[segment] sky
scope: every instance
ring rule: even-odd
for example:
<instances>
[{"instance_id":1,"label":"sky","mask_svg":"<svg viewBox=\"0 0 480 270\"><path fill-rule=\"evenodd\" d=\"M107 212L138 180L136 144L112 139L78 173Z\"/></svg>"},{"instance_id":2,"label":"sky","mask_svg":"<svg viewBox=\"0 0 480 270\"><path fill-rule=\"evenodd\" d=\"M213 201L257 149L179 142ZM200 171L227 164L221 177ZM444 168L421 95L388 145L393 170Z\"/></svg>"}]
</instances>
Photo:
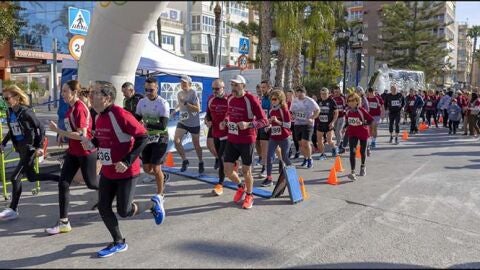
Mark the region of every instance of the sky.
<instances>
[{"instance_id":1,"label":"sky","mask_svg":"<svg viewBox=\"0 0 480 270\"><path fill-rule=\"evenodd\" d=\"M469 26L476 25L480 25L480 18L479 14L480 8L480 1L470 1L472 2L457 1L456 4L456 21L459 22L468 22Z\"/></svg>"}]
</instances>

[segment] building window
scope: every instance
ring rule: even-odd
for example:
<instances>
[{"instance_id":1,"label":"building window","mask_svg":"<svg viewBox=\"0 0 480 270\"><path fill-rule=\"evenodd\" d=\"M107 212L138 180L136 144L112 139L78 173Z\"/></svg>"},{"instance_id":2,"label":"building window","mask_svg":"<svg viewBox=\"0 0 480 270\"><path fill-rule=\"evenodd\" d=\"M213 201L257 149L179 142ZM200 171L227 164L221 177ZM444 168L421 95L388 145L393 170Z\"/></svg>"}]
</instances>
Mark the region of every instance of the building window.
<instances>
[{"instance_id":1,"label":"building window","mask_svg":"<svg viewBox=\"0 0 480 270\"><path fill-rule=\"evenodd\" d=\"M173 36L166 35L162 35L162 44L173 45L175 45L175 37Z\"/></svg>"},{"instance_id":2,"label":"building window","mask_svg":"<svg viewBox=\"0 0 480 270\"><path fill-rule=\"evenodd\" d=\"M215 19L212 17L206 16L202 16L202 24L203 22L202 29L205 33L206 32L214 33L215 29Z\"/></svg>"},{"instance_id":3,"label":"building window","mask_svg":"<svg viewBox=\"0 0 480 270\"><path fill-rule=\"evenodd\" d=\"M150 31L149 34L149 38L153 43L157 44L156 39L156 31Z\"/></svg>"},{"instance_id":4,"label":"building window","mask_svg":"<svg viewBox=\"0 0 480 270\"><path fill-rule=\"evenodd\" d=\"M192 31L200 31L200 16L198 15L196 16L192 16Z\"/></svg>"}]
</instances>

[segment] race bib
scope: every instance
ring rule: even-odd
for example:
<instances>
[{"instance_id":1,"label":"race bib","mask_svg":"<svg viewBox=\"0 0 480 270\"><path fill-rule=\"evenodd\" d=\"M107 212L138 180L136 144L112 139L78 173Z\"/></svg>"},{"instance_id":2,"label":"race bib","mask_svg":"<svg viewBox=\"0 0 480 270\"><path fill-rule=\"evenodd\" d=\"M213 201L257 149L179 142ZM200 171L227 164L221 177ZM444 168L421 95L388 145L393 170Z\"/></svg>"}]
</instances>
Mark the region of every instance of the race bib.
<instances>
[{"instance_id":1,"label":"race bib","mask_svg":"<svg viewBox=\"0 0 480 270\"><path fill-rule=\"evenodd\" d=\"M295 112L295 115L296 119L302 120L306 120L306 113L304 112Z\"/></svg>"},{"instance_id":2,"label":"race bib","mask_svg":"<svg viewBox=\"0 0 480 270\"><path fill-rule=\"evenodd\" d=\"M156 143L158 143L160 138L160 136L158 135L148 135L147 140L147 144Z\"/></svg>"},{"instance_id":3,"label":"race bib","mask_svg":"<svg viewBox=\"0 0 480 270\"><path fill-rule=\"evenodd\" d=\"M67 132L72 132L71 126L68 118L64 118L64 124Z\"/></svg>"},{"instance_id":4,"label":"race bib","mask_svg":"<svg viewBox=\"0 0 480 270\"><path fill-rule=\"evenodd\" d=\"M348 124L352 126L358 126L362 125L362 123L360 119L356 117L351 117L349 118L348 119Z\"/></svg>"},{"instance_id":5,"label":"race bib","mask_svg":"<svg viewBox=\"0 0 480 270\"><path fill-rule=\"evenodd\" d=\"M432 102L429 101L429 103L428 101L426 105L428 106L432 106Z\"/></svg>"},{"instance_id":6,"label":"race bib","mask_svg":"<svg viewBox=\"0 0 480 270\"><path fill-rule=\"evenodd\" d=\"M330 111L330 107L326 106L324 106L320 107L321 114L322 113L328 113Z\"/></svg>"},{"instance_id":7,"label":"race bib","mask_svg":"<svg viewBox=\"0 0 480 270\"><path fill-rule=\"evenodd\" d=\"M413 100L409 102L409 106L414 106L415 102L414 100Z\"/></svg>"},{"instance_id":8,"label":"race bib","mask_svg":"<svg viewBox=\"0 0 480 270\"><path fill-rule=\"evenodd\" d=\"M401 102L398 100L392 100L391 105L394 106L401 106Z\"/></svg>"},{"instance_id":9,"label":"race bib","mask_svg":"<svg viewBox=\"0 0 480 270\"><path fill-rule=\"evenodd\" d=\"M103 165L112 165L112 161L110 149L108 148L99 148L97 152L97 158L102 164Z\"/></svg>"},{"instance_id":10,"label":"race bib","mask_svg":"<svg viewBox=\"0 0 480 270\"><path fill-rule=\"evenodd\" d=\"M23 135L18 122L14 122L10 123L10 125L12 133L14 136L18 136Z\"/></svg>"},{"instance_id":11,"label":"race bib","mask_svg":"<svg viewBox=\"0 0 480 270\"><path fill-rule=\"evenodd\" d=\"M282 131L281 133L281 127L279 126L272 126L271 131L271 135L281 135Z\"/></svg>"},{"instance_id":12,"label":"race bib","mask_svg":"<svg viewBox=\"0 0 480 270\"><path fill-rule=\"evenodd\" d=\"M378 107L378 103L374 102L370 102L369 105L370 108L375 109Z\"/></svg>"},{"instance_id":13,"label":"race bib","mask_svg":"<svg viewBox=\"0 0 480 270\"><path fill-rule=\"evenodd\" d=\"M328 115L319 115L319 118L320 122L328 122Z\"/></svg>"},{"instance_id":14,"label":"race bib","mask_svg":"<svg viewBox=\"0 0 480 270\"><path fill-rule=\"evenodd\" d=\"M228 133L236 135L238 135L238 125L236 123L232 122L228 122Z\"/></svg>"},{"instance_id":15,"label":"race bib","mask_svg":"<svg viewBox=\"0 0 480 270\"><path fill-rule=\"evenodd\" d=\"M187 120L189 117L189 113L186 111L182 112L180 112L180 120Z\"/></svg>"}]
</instances>

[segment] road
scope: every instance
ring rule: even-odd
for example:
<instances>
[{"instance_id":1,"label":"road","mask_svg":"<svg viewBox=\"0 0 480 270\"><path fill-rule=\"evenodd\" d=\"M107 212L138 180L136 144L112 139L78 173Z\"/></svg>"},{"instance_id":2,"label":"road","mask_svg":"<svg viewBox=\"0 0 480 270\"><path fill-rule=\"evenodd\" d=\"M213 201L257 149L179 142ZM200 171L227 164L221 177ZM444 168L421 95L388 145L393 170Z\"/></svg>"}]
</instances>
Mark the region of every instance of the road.
<instances>
[{"instance_id":1,"label":"road","mask_svg":"<svg viewBox=\"0 0 480 270\"><path fill-rule=\"evenodd\" d=\"M20 201L20 216L17 220L0 223L0 237L3 247L0 258L0 268L89 268L433 268L480 268L480 189L478 174L480 167L479 140L460 135L449 135L445 128L427 130L398 145L388 145L385 126L381 125L378 147L367 160L367 175L352 183L347 178L350 168L346 154L342 156L344 172L339 174L340 185L334 186L325 183L334 160L330 158L324 161L315 160L313 170L298 168L298 174L304 178L309 199L296 205L291 205L287 195L277 199L256 198L253 209L244 210L232 202L234 191L227 188L222 196L216 197L211 194L212 185L196 180L173 175L166 188L166 222L159 226L155 225L151 213L145 213L132 218L120 219L120 226L129 246L128 251L105 259L97 259L94 254L112 240L97 212L89 210L94 203L96 194L82 186L72 186L70 216L73 231L67 234L46 237L44 228L53 225L58 218L57 187L55 183L42 183L42 190L36 197L25 191ZM155 190L155 185L138 183L136 199L148 201ZM204 151L207 174L214 175L213 158ZM194 153L189 152L191 169L196 171ZM26 182L24 190L28 191L32 184ZM178 167L182 163L176 156L175 162ZM263 180L256 176L256 186ZM258 176L259 167L255 167L254 172Z\"/></svg>"}]
</instances>

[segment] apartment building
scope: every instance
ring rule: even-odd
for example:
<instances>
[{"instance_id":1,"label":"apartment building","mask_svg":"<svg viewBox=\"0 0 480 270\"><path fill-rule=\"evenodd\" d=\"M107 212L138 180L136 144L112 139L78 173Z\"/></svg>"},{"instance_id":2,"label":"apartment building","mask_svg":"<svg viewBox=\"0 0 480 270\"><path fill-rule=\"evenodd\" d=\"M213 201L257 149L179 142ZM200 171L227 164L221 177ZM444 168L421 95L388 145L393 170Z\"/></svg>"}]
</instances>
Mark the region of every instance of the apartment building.
<instances>
[{"instance_id":1,"label":"apartment building","mask_svg":"<svg viewBox=\"0 0 480 270\"><path fill-rule=\"evenodd\" d=\"M458 38L457 61L457 81L463 84L467 84L470 82L472 58L473 42L471 38L467 36L469 27L467 23L458 23Z\"/></svg>"}]
</instances>

